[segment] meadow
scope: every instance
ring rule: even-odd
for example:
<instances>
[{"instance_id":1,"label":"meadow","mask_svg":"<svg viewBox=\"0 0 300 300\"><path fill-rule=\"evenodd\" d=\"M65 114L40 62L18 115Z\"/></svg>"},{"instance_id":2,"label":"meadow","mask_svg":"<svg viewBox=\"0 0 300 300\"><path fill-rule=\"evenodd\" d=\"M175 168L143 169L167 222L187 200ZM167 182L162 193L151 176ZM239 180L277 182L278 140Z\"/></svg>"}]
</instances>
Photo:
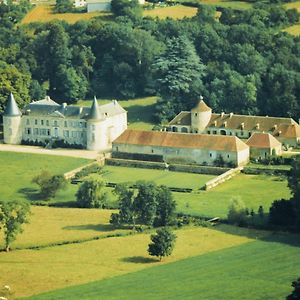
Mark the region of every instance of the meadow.
<instances>
[{"instance_id":1,"label":"meadow","mask_svg":"<svg viewBox=\"0 0 300 300\"><path fill-rule=\"evenodd\" d=\"M33 8L24 18L20 24L27 24L35 22L48 22L54 20L59 20L67 22L71 24L81 20L88 20L95 17L99 17L104 21L108 21L112 17L111 13L103 12L79 13L62 13L64 14L53 13L54 5L45 4L41 4Z\"/></svg>"},{"instance_id":2,"label":"meadow","mask_svg":"<svg viewBox=\"0 0 300 300\"><path fill-rule=\"evenodd\" d=\"M133 273L87 284L68 288L29 298L33 300L64 299L167 299L222 299L226 300L237 299L284 299L292 291L291 282L299 277L300 261L300 236L273 234L253 241L207 253L172 263L158 266ZM199 250L207 245L205 237L199 246Z\"/></svg>"},{"instance_id":3,"label":"meadow","mask_svg":"<svg viewBox=\"0 0 300 300\"><path fill-rule=\"evenodd\" d=\"M285 31L292 35L299 36L300 34L300 24L296 24L284 29L284 31Z\"/></svg>"},{"instance_id":4,"label":"meadow","mask_svg":"<svg viewBox=\"0 0 300 300\"><path fill-rule=\"evenodd\" d=\"M5 200L26 199L30 198L30 195L34 196L37 189L37 186L31 183L33 177L41 173L41 171L46 170L53 174L61 174L91 162L87 159L77 158L59 156L43 155L22 153L10 152L4 152L0 151L0 163L1 167L0 171L1 191L1 199ZM64 198L65 191L60 195Z\"/></svg>"},{"instance_id":5,"label":"meadow","mask_svg":"<svg viewBox=\"0 0 300 300\"><path fill-rule=\"evenodd\" d=\"M56 289L108 278L137 271L159 265L161 265L191 257L251 242L254 237L241 234L228 233L224 231L198 227L188 227L175 231L177 238L176 247L172 255L160 262L150 257L147 252L147 246L150 240L149 233L144 233L119 237L105 238L76 244L72 244L42 248L38 250L33 250L25 249L12 251L8 253L0 252L0 265L5 267L5 275L1 271L0 278L0 286L9 285L15 293L16 298L28 296ZM79 218L77 224L81 224ZM246 228L243 232L249 232ZM262 235L267 233L256 233ZM54 299L60 299L55 296ZM232 229L234 233L236 229Z\"/></svg>"},{"instance_id":6,"label":"meadow","mask_svg":"<svg viewBox=\"0 0 300 300\"><path fill-rule=\"evenodd\" d=\"M256 213L260 205L262 205L265 213L268 213L271 203L275 200L283 198L288 199L290 198L290 192L288 188L286 179L274 176L254 175L250 175L240 174L228 181L208 191L200 191L197 193L186 194L188 193L173 193L175 199L177 203L177 211L182 213L200 216L226 218L228 210L228 207L232 199L237 198L243 201L250 210L253 209Z\"/></svg>"},{"instance_id":7,"label":"meadow","mask_svg":"<svg viewBox=\"0 0 300 300\"><path fill-rule=\"evenodd\" d=\"M208 181L216 176L211 175L177 172L173 172L161 170L146 169L134 168L121 167L113 166L105 166L103 170L103 178L108 182L118 183L125 182L134 183L140 180L153 181L159 185L165 185L169 187L187 188L196 189L200 189Z\"/></svg>"},{"instance_id":8,"label":"meadow","mask_svg":"<svg viewBox=\"0 0 300 300\"><path fill-rule=\"evenodd\" d=\"M16 241L12 243L12 249L21 249L33 247L42 247L54 245L66 242L76 242L98 238L102 238L108 235L115 235L120 233L125 234L129 231L125 229L119 230L115 229L108 223L113 210L90 209L68 208L60 208L41 206L31 206L30 223L23 226L24 232L18 236ZM4 247L2 236L0 230L0 249Z\"/></svg>"},{"instance_id":9,"label":"meadow","mask_svg":"<svg viewBox=\"0 0 300 300\"><path fill-rule=\"evenodd\" d=\"M145 17L157 17L161 19L169 18L178 19L182 19L186 17L194 17L197 13L197 8L180 5L175 5L177 6L159 7L149 10L144 10L143 15Z\"/></svg>"}]
</instances>

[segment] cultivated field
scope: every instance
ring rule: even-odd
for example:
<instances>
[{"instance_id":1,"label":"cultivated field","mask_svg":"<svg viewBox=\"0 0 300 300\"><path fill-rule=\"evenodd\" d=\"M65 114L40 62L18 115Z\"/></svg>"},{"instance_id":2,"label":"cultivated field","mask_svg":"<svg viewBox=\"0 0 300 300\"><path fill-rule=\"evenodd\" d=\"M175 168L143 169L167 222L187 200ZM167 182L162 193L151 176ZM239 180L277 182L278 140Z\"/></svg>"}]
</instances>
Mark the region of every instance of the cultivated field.
<instances>
[{"instance_id":1,"label":"cultivated field","mask_svg":"<svg viewBox=\"0 0 300 300\"><path fill-rule=\"evenodd\" d=\"M270 234L270 236L254 241L190 258L169 264L162 265L130 274L88 284L74 287L31 298L36 300L65 299L167 299L222 299L226 300L237 299L284 299L291 291L291 281L299 277L300 261L300 236ZM206 247L206 243L210 238L211 231L208 237L203 239L199 245L199 249Z\"/></svg>"},{"instance_id":2,"label":"cultivated field","mask_svg":"<svg viewBox=\"0 0 300 300\"><path fill-rule=\"evenodd\" d=\"M24 232L18 236L16 241L12 245L12 249L19 248L24 248L42 246L42 247L65 242L73 242L91 239L98 237L104 237L108 235L114 235L120 233L125 233L129 231L125 230L116 230L109 224L110 214L115 211L110 210L90 209L66 208L58 208L50 207L32 206L31 208L30 223L24 225ZM0 248L3 248L3 241L0 233Z\"/></svg>"},{"instance_id":3,"label":"cultivated field","mask_svg":"<svg viewBox=\"0 0 300 300\"><path fill-rule=\"evenodd\" d=\"M251 242L252 239L246 236L231 234L225 232L204 228L198 228L192 227L175 231L177 238L176 247L171 257L167 258L161 263L147 255L147 246L150 240L148 234L138 234L129 236L108 238L76 244L72 244L45 248L38 250L24 250L12 251L8 253L0 252L0 265L5 267L5 275L1 271L0 278L0 287L7 283L15 292L16 297L27 296L68 286L85 283L97 280L105 279L159 265L210 252ZM72 299L78 299L76 296ZM59 299L55 297L52 299Z\"/></svg>"},{"instance_id":4,"label":"cultivated field","mask_svg":"<svg viewBox=\"0 0 300 300\"><path fill-rule=\"evenodd\" d=\"M150 10L145 10L143 14L145 18L146 17L157 17L161 19L164 19L168 17L170 18L177 19L182 19L186 17L191 17L195 16L197 12L197 8L179 5L174 6L164 7L160 7Z\"/></svg>"},{"instance_id":5,"label":"cultivated field","mask_svg":"<svg viewBox=\"0 0 300 300\"><path fill-rule=\"evenodd\" d=\"M239 10L248 9L252 7L252 6L250 3L242 1L236 1L218 0L199 0L199 3L203 4L212 5L219 7L231 8ZM180 2L185 3L183 2L188 2L188 0L183 0Z\"/></svg>"},{"instance_id":6,"label":"cultivated field","mask_svg":"<svg viewBox=\"0 0 300 300\"><path fill-rule=\"evenodd\" d=\"M26 24L36 22L48 22L54 20L60 20L65 21L72 24L80 20L88 20L95 17L100 17L105 21L109 20L111 18L111 14L106 12L79 13L65 13L61 14L53 13L53 11L54 5L48 5L42 4L44 5L39 5L32 9L25 17L22 21L22 24Z\"/></svg>"},{"instance_id":7,"label":"cultivated field","mask_svg":"<svg viewBox=\"0 0 300 300\"><path fill-rule=\"evenodd\" d=\"M0 163L1 167L0 171L1 191L1 199L5 200L22 199L34 198L34 196L37 186L31 183L32 178L37 175L43 170L47 170L52 174L63 174L63 173L74 169L90 162L90 160L78 158L65 157L33 154L9 152L0 152ZM62 194L68 192L63 190Z\"/></svg>"},{"instance_id":8,"label":"cultivated field","mask_svg":"<svg viewBox=\"0 0 300 300\"><path fill-rule=\"evenodd\" d=\"M131 182L133 183L139 180L153 181L160 185L165 185L169 187L188 188L194 189L198 189L202 187L207 181L215 177L211 175L197 174L178 172L173 172L161 170L143 169L137 168L133 168L110 166L105 166L103 172L103 176L106 181L111 182L117 183L126 182Z\"/></svg>"},{"instance_id":9,"label":"cultivated field","mask_svg":"<svg viewBox=\"0 0 300 300\"><path fill-rule=\"evenodd\" d=\"M300 13L300 1L296 1L294 2L293 2L285 4L284 5L285 8L289 9L296 8Z\"/></svg>"},{"instance_id":10,"label":"cultivated field","mask_svg":"<svg viewBox=\"0 0 300 300\"><path fill-rule=\"evenodd\" d=\"M147 97L143 98L125 100L118 101L123 108L128 111L128 126L130 129L151 130L156 123L155 123L153 119L154 107L157 101L157 97ZM87 101L78 101L77 105L86 106L91 106L91 100ZM100 105L108 102L111 100L100 99L98 102Z\"/></svg>"}]
</instances>

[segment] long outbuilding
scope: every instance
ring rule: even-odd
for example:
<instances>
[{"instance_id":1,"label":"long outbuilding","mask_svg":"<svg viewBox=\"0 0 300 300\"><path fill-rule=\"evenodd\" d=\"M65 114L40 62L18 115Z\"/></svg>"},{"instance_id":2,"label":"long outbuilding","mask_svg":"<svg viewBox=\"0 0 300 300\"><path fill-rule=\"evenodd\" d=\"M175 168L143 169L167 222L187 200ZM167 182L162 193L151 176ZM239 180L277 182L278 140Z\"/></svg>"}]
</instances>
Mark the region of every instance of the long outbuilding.
<instances>
[{"instance_id":1,"label":"long outbuilding","mask_svg":"<svg viewBox=\"0 0 300 300\"><path fill-rule=\"evenodd\" d=\"M134 154L152 157L156 156L166 162L171 162L194 163L204 165L214 165L221 160L230 165L239 166L246 165L249 161L249 146L235 136L228 136L201 134L187 134L158 131L148 131L126 130L113 142L112 149L114 157L132 157Z\"/></svg>"}]
</instances>

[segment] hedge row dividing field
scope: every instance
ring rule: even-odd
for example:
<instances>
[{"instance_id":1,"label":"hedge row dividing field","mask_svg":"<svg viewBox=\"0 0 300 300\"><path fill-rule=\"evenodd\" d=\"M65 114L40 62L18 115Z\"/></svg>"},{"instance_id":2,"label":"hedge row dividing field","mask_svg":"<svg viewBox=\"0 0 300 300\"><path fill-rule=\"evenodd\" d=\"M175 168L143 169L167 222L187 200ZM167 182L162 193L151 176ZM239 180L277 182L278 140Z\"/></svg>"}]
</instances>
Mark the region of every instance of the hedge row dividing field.
<instances>
[{"instance_id":1,"label":"hedge row dividing field","mask_svg":"<svg viewBox=\"0 0 300 300\"><path fill-rule=\"evenodd\" d=\"M227 247L217 250L218 246L223 242L215 240L216 237L223 238L215 233L227 232L228 227L221 227L220 230L198 229L198 233L204 238L190 240L189 246L196 245L203 254L168 264L163 264L137 272L119 276L109 279L63 289L29 298L33 300L64 299L175 299L256 299L284 299L291 291L291 281L299 276L300 262L300 236L273 234L265 236L257 236L257 240L246 241L231 247ZM137 266L159 265L138 256L132 256L128 261ZM215 243L215 251L202 251L207 247L207 243ZM236 233L235 238L242 237L239 235L247 235L248 231L242 230ZM182 247L181 232L178 231L178 248Z\"/></svg>"}]
</instances>

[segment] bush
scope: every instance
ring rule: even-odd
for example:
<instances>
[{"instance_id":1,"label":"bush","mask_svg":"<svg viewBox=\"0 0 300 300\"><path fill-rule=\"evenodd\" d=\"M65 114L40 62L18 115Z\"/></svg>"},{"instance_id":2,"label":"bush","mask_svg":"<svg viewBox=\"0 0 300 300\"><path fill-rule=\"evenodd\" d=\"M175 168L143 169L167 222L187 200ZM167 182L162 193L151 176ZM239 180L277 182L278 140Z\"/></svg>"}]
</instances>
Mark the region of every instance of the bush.
<instances>
[{"instance_id":1,"label":"bush","mask_svg":"<svg viewBox=\"0 0 300 300\"><path fill-rule=\"evenodd\" d=\"M230 204L228 209L228 213L227 218L228 218L228 222L233 224L236 225L241 226L246 225L247 221L247 217L246 208L244 202L238 199L233 199Z\"/></svg>"},{"instance_id":2,"label":"bush","mask_svg":"<svg viewBox=\"0 0 300 300\"><path fill-rule=\"evenodd\" d=\"M90 165L84 168L75 174L75 175L74 179L78 179L83 178L91 174L101 174L102 172L102 167L96 163L91 165Z\"/></svg>"},{"instance_id":3,"label":"bush","mask_svg":"<svg viewBox=\"0 0 300 300\"><path fill-rule=\"evenodd\" d=\"M279 200L275 200L270 208L269 217L269 222L274 225L285 226L290 226L294 224L295 223L295 219L296 217L294 207L292 201L283 199Z\"/></svg>"}]
</instances>

